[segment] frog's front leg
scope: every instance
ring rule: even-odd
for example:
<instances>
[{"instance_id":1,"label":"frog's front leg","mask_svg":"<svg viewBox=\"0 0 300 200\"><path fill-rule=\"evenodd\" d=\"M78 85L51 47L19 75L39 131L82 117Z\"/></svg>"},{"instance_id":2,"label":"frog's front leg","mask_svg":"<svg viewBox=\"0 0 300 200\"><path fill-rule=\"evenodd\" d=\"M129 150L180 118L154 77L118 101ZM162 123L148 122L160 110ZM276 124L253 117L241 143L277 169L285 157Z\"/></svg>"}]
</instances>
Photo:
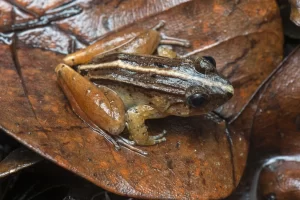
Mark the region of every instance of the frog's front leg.
<instances>
[{"instance_id":1,"label":"frog's front leg","mask_svg":"<svg viewBox=\"0 0 300 200\"><path fill-rule=\"evenodd\" d=\"M127 127L130 134L130 139L131 139L138 145L153 145L167 140L163 137L166 133L166 131L163 131L163 133L154 136L150 136L148 132L147 127L145 124L145 120L147 119L151 119L160 118L166 117L166 115L159 112L159 111L152 107L148 105L139 105L129 109L126 114L126 117Z\"/></svg>"}]
</instances>

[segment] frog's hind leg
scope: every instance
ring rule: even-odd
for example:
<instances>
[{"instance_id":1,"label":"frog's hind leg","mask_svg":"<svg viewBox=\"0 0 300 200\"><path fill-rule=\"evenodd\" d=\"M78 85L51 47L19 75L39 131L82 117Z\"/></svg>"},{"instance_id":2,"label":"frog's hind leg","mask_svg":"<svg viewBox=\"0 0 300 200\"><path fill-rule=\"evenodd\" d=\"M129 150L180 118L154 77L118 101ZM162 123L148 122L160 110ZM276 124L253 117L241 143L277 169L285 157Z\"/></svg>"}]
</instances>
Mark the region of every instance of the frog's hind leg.
<instances>
[{"instance_id":1,"label":"frog's hind leg","mask_svg":"<svg viewBox=\"0 0 300 200\"><path fill-rule=\"evenodd\" d=\"M131 139L136 142L137 145L147 146L157 144L166 141L165 135L167 131L164 131L160 134L154 136L150 136L148 132L147 127L145 124L145 120L148 119L162 118L166 116L166 115L159 112L154 108L150 106L146 105L140 105L129 109L126 116L127 120L127 127L130 134L130 139Z\"/></svg>"}]
</instances>

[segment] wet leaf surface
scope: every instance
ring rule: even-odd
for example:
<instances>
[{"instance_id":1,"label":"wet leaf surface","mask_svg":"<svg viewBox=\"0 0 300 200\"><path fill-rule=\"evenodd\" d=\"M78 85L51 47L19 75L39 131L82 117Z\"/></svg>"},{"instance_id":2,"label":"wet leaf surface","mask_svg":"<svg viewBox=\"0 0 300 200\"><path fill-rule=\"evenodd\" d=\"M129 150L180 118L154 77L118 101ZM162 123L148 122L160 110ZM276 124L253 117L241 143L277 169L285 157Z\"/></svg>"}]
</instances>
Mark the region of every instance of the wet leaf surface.
<instances>
[{"instance_id":1,"label":"wet leaf surface","mask_svg":"<svg viewBox=\"0 0 300 200\"><path fill-rule=\"evenodd\" d=\"M81 48L110 32L117 30L124 31L138 27L151 27L160 20L168 21L163 30L165 34L190 40L193 46L189 49L175 48L178 53L190 56L211 55L216 59L218 70L233 82L235 89L235 97L219 110L220 114L226 117L234 116L246 103L257 87L272 70L280 60L282 55L282 37L280 20L277 6L274 1L242 1L222 4L218 1L182 1L169 2L153 1L105 1L97 3L93 1L75 1L58 9L56 7L63 5L66 1L54 1L50 4L38 5L37 1L15 1L14 5L18 5L17 19L13 20L9 17L12 10L11 4L7 3L1 8L7 19L0 21L3 25L22 22L32 19L32 12L39 16L47 14L47 10L57 11L65 9L76 4L81 6L83 10L75 16L54 22L49 26L25 30L18 33L15 41L3 42L0 46L0 106L5 110L0 116L0 125L7 133L47 158L110 191L124 195L147 198L196 199L222 198L228 196L237 185L244 169L247 156L248 136L244 134L239 126L232 127L226 132L225 122L210 115L188 119L178 118L171 118L149 121L149 126L152 133L160 133L164 128L168 131L167 142L143 149L149 152L149 156L143 157L123 148L119 153L100 136L91 130L72 112L66 99L57 84L54 69L64 56L58 53L68 53L72 47ZM13 45L5 44L13 42Z\"/></svg>"},{"instance_id":2,"label":"wet leaf surface","mask_svg":"<svg viewBox=\"0 0 300 200\"><path fill-rule=\"evenodd\" d=\"M242 130L250 137L252 141L246 171L242 180L241 184L233 197L228 199L239 199L248 198L253 199L257 198L256 193L262 198L272 199L273 197L278 195L278 199L297 199L297 186L292 184L300 178L293 167L298 166L299 144L299 135L300 131L298 118L300 113L299 100L299 82L297 81L300 74L298 65L300 57L300 51L298 46L276 69L265 82L260 89L245 111L238 119L231 124L234 127L240 127L239 123L245 123ZM255 116L249 121L246 116ZM274 155L279 156L273 158ZM243 119L246 119L247 124Z\"/></svg>"},{"instance_id":3,"label":"wet leaf surface","mask_svg":"<svg viewBox=\"0 0 300 200\"><path fill-rule=\"evenodd\" d=\"M284 30L284 34L290 38L295 39L300 39L300 27L295 24L291 21L290 16L291 11L290 4L289 5L286 1L286 4L281 5L280 9L282 20L282 22ZM297 45L296 43L295 45Z\"/></svg>"},{"instance_id":4,"label":"wet leaf surface","mask_svg":"<svg viewBox=\"0 0 300 200\"><path fill-rule=\"evenodd\" d=\"M168 146L161 145L145 149L151 154L146 158L123 149L117 152L99 136L92 131L75 116L69 107L64 95L60 92L53 69L60 58L55 58L56 54L35 49L20 49L17 51L19 63L22 68L22 74L23 80L26 85L28 98L33 104L31 105L27 102L20 101L23 109L27 109L24 114L26 118L19 115L14 118L14 125L12 126L9 121L2 127L11 126L15 137L23 142L59 164L76 172L95 183L118 193L124 192L137 196L153 195L154 191L171 198L186 198L180 194L176 194L177 187L186 187L187 193L197 198L199 189L205 195L207 185L214 188L215 194L206 195L220 195L225 189L224 195L234 187L230 149L230 145L224 131L225 126L223 121L216 130L209 130L217 124L208 119L195 118L192 124L190 119L175 119L162 120L153 127L157 127L156 133L165 128L169 133ZM8 81L12 84L11 88L17 91L22 87L19 81ZM9 112L7 116L3 115L1 121L9 119L15 113ZM18 103L18 98L10 95L14 100L7 103ZM211 178L218 171L223 176L217 176L215 180ZM39 72L41 66L48 66L43 68L43 73ZM32 60L38 63L38 66L32 65ZM34 107L34 114L29 107ZM170 191L174 194L164 194ZM184 154L179 158L178 153ZM13 78L12 74L6 77ZM13 88L16 84L19 89ZM198 121L204 121L200 125ZM171 183L179 185L175 187ZM21 96L26 95L22 92ZM14 75L17 76L17 70Z\"/></svg>"},{"instance_id":5,"label":"wet leaf surface","mask_svg":"<svg viewBox=\"0 0 300 200\"><path fill-rule=\"evenodd\" d=\"M278 157L277 159L273 158L274 160L273 162L265 166L260 173L260 177L258 185L259 190L258 191L258 196L263 197L267 199L275 199L279 200L292 199L300 199L300 191L299 184L300 174L299 170L300 168L299 157L281 157L283 158Z\"/></svg>"},{"instance_id":6,"label":"wet leaf surface","mask_svg":"<svg viewBox=\"0 0 300 200\"><path fill-rule=\"evenodd\" d=\"M299 101L300 87L298 79L300 75L300 70L298 66L300 59L299 46L294 52L290 54L288 59L282 64L281 69L277 72L266 86L266 87L258 107L253 127L253 144L255 149L266 154L273 154L288 155L296 154L300 151L298 139L300 130L299 125L300 108Z\"/></svg>"},{"instance_id":7,"label":"wet leaf surface","mask_svg":"<svg viewBox=\"0 0 300 200\"><path fill-rule=\"evenodd\" d=\"M300 14L299 10L300 8L299 4L300 6L300 1L298 0L289 0L289 1L291 5L291 13L290 17L293 22L298 26L300 26Z\"/></svg>"},{"instance_id":8,"label":"wet leaf surface","mask_svg":"<svg viewBox=\"0 0 300 200\"><path fill-rule=\"evenodd\" d=\"M298 118L300 113L299 100L299 88L298 78L300 74L298 65L300 57L300 51L298 46L286 59L282 64L278 66L278 70L266 84L262 88L257 98L259 101L255 115L252 130L252 141L251 152L248 163L247 172L243 180L250 181L250 192L252 198L258 196L258 198L294 199L298 199L298 185L294 183L298 182L299 176L295 167L299 165L299 135L300 131ZM256 172L257 180L252 178ZM258 173L251 169L257 169ZM272 157L275 155L279 157Z\"/></svg>"},{"instance_id":9,"label":"wet leaf surface","mask_svg":"<svg viewBox=\"0 0 300 200\"><path fill-rule=\"evenodd\" d=\"M44 159L38 155L30 150L23 147L22 147L20 148L19 148L10 153L7 157L0 162L0 178L2 178L16 172L33 165L37 163L42 160Z\"/></svg>"}]
</instances>

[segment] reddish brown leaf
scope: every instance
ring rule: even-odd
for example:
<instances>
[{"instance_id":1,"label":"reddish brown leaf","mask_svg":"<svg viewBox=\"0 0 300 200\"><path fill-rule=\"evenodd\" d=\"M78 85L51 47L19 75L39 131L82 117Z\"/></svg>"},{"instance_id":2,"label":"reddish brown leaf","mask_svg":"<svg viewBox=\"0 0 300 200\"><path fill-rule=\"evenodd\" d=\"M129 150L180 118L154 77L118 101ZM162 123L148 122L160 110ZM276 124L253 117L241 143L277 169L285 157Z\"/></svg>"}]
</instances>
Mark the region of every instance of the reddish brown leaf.
<instances>
[{"instance_id":1,"label":"reddish brown leaf","mask_svg":"<svg viewBox=\"0 0 300 200\"><path fill-rule=\"evenodd\" d=\"M265 166L263 170L261 171L260 176L258 188L259 188L258 195L260 198L271 199L281 200L292 199L300 199L300 189L299 185L300 175L300 170L299 172L300 167L299 158L295 158L294 162L291 158L286 158L282 157L281 159L279 158L273 162Z\"/></svg>"},{"instance_id":2,"label":"reddish brown leaf","mask_svg":"<svg viewBox=\"0 0 300 200\"><path fill-rule=\"evenodd\" d=\"M279 12L275 1L252 1L254 2L241 1L238 3L230 2L223 4L217 1L189 1L180 0L158 6L152 1L140 3L135 3L135 1L125 1L120 4L118 8L112 11L114 4L112 3L89 7L80 14L68 20L58 22L59 27L63 30L68 31L72 31L81 41L90 42L112 30L119 29L130 23L129 29L139 26L150 27L157 23L158 19L166 20L167 24L163 32L169 35L187 39L191 41L192 47L188 49L177 49L179 53L191 56L210 55L216 59L218 68L222 73L232 81L235 87L235 95L232 100L225 105L222 110L222 114L226 116L233 116L238 112L258 86L264 79L280 61L282 57L282 42L283 44ZM124 17L121 12L124 8L129 13L135 12L138 14L128 17ZM155 17L147 18L145 17L155 15ZM95 18L101 14L102 18ZM171 21L169 16L173 16ZM173 7L172 9L165 9Z\"/></svg>"},{"instance_id":3,"label":"reddish brown leaf","mask_svg":"<svg viewBox=\"0 0 300 200\"><path fill-rule=\"evenodd\" d=\"M24 21L27 20L33 19L33 15L32 17L29 13L26 13L19 9L15 10L14 9L13 5L12 5L7 1L0 1L0 12L1 16L0 21L0 27L11 25L17 22L19 23ZM12 18L13 12L15 16L15 18ZM2 30L1 31L2 33Z\"/></svg>"},{"instance_id":4,"label":"reddish brown leaf","mask_svg":"<svg viewBox=\"0 0 300 200\"><path fill-rule=\"evenodd\" d=\"M196 199L200 197L215 198L228 195L234 187L230 149L230 144L224 131L225 127L223 122L216 128L211 128L218 124L206 118L184 119L172 118L153 124L154 133L165 129L169 132L168 143L145 148L151 155L144 157L124 149L118 152L100 136L92 131L73 114L63 94L56 83L56 77L53 72L55 65L59 59L52 53L37 50L19 49L18 53L19 61L22 68L22 73L30 101L36 113L28 113L29 119L34 120L37 125L30 130L30 134L16 132L16 137L26 143L30 143L33 147L45 156L53 160L59 164L76 172L93 182L117 193L150 198L176 198L181 199L190 197ZM32 65L33 60L41 66L45 66L41 74L36 65ZM26 126L20 123L19 127Z\"/></svg>"},{"instance_id":5,"label":"reddish brown leaf","mask_svg":"<svg viewBox=\"0 0 300 200\"><path fill-rule=\"evenodd\" d=\"M290 17L291 11L290 4L286 0L282 2L282 4L279 3L281 16L282 20L284 35L294 39L300 39L300 27L291 21ZM289 53L290 51L286 48L294 48L296 44L297 43L293 44L286 45L285 50L288 50Z\"/></svg>"},{"instance_id":6,"label":"reddish brown leaf","mask_svg":"<svg viewBox=\"0 0 300 200\"><path fill-rule=\"evenodd\" d=\"M0 1L0 12L1 16L0 21L0 25L7 25L12 24L12 20L11 15L12 6L8 3L4 1Z\"/></svg>"},{"instance_id":7,"label":"reddish brown leaf","mask_svg":"<svg viewBox=\"0 0 300 200\"><path fill-rule=\"evenodd\" d=\"M258 110L256 114L253 129L253 140L254 148L260 152L269 153L276 153L281 155L292 154L298 154L300 150L299 143L299 136L300 130L299 126L300 110L299 97L300 91L300 84L298 80L300 74L300 70L298 64L300 60L300 51L298 47L282 65L280 71L278 71L267 85L260 102L258 106Z\"/></svg>"},{"instance_id":8,"label":"reddish brown leaf","mask_svg":"<svg viewBox=\"0 0 300 200\"><path fill-rule=\"evenodd\" d=\"M242 180L242 184L232 198L237 200L237 196L250 196L250 199L256 198L256 192L260 193L261 198L265 198L270 199L274 198L279 199L297 199L298 195L297 188L293 183L299 179L299 175L294 166L298 166L299 159L297 155L299 154L299 132L300 134L299 117L300 110L299 103L299 88L298 78L300 73L298 65L300 57L300 51L298 46L294 52L290 54L284 62L278 66L274 72L259 91L251 103L238 119L231 124L233 128L242 127L234 130L239 132L244 131L250 138L250 132L253 141L247 168ZM263 164L264 170L260 173L261 161L266 158L270 158ZM255 173L260 176L260 181L253 179ZM275 154L283 156L271 158ZM244 126L240 125L244 122Z\"/></svg>"},{"instance_id":9,"label":"reddish brown leaf","mask_svg":"<svg viewBox=\"0 0 300 200\"><path fill-rule=\"evenodd\" d=\"M223 107L222 114L226 116L232 116L236 114L245 103L256 88L280 61L282 54L282 36L279 12L276 3L271 0L257 3L242 1L236 4L233 1L223 5L217 2L207 1L193 1L181 0L164 3L158 6L156 1L145 1L137 3L134 1L120 1L116 0L95 5L89 1L80 2L79 5L84 6L83 12L73 17L57 22L59 29L54 30L52 34L57 37L62 31L73 34L79 42L79 47L93 41L107 33L130 25L127 29L133 29L138 26L151 27L158 22L158 19L166 20L167 24L163 30L163 32L169 35L187 39L192 42L192 47L188 49L176 49L182 54L186 54L190 56L206 55L210 55L214 56L218 64L219 70L232 81L236 89L234 98ZM122 11L137 14L124 17ZM48 45L40 43L38 46L42 48L49 49ZM24 42L28 43L28 37L24 36ZM62 45L56 44L68 49L66 45ZM156 16L148 19L147 16ZM172 20L169 20L169 16L172 16ZM34 34L31 30L28 34ZM67 51L59 51L64 53Z\"/></svg>"},{"instance_id":10,"label":"reddish brown leaf","mask_svg":"<svg viewBox=\"0 0 300 200\"><path fill-rule=\"evenodd\" d=\"M300 26L300 1L298 0L289 0L289 1L291 5L291 13L290 17L293 22L298 26Z\"/></svg>"},{"instance_id":11,"label":"reddish brown leaf","mask_svg":"<svg viewBox=\"0 0 300 200\"><path fill-rule=\"evenodd\" d=\"M247 156L247 143L240 131L226 134L224 121L214 121L210 115L188 119L170 118L150 122L151 133L158 133L164 129L168 131L167 142L142 149L149 152L149 156L143 157L125 149L118 152L100 136L88 128L71 110L63 94L56 83L55 66L61 62L63 56L41 49L67 53L72 46L73 40L79 48L116 29L124 31L138 27L151 27L162 19L168 22L162 31L168 35L190 40L193 46L189 49L175 48L179 54L188 53L189 56L210 55L216 58L219 70L232 81L236 89L234 98L218 111L225 116L233 116L238 112L261 82L272 70L281 58L282 50L282 35L278 9L274 1L231 1L220 4L220 1L181 1L104 1L98 4L93 1L85 1L79 2L84 11L76 16L55 22L53 26L19 32L17 49L12 56L9 46L0 45L0 107L5 109L0 116L0 126L14 137L47 158L93 182L98 185L116 193L143 198L196 199L216 199L228 196L238 183L244 168ZM26 8L38 13L46 12L27 5L27 1L17 1ZM57 6L62 4L55 2Z\"/></svg>"},{"instance_id":12,"label":"reddish brown leaf","mask_svg":"<svg viewBox=\"0 0 300 200\"><path fill-rule=\"evenodd\" d=\"M28 10L32 11L30 12L31 14L34 13L38 15L41 15L45 13L45 12L62 5L65 3L70 2L69 0L55 0L49 1L31 0L25 0L27 1L21 0L7 0L10 2L14 5L18 5L16 6L20 9Z\"/></svg>"}]
</instances>

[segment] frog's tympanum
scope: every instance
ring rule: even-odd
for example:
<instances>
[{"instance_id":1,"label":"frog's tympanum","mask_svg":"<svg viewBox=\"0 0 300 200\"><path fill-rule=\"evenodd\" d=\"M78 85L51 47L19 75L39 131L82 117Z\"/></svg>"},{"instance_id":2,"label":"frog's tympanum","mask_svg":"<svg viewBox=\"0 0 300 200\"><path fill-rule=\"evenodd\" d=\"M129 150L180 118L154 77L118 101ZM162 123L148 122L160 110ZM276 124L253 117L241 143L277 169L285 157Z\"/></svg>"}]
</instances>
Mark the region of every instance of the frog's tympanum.
<instances>
[{"instance_id":1,"label":"frog's tympanum","mask_svg":"<svg viewBox=\"0 0 300 200\"><path fill-rule=\"evenodd\" d=\"M234 90L230 82L222 77L217 73L215 60L211 57L187 58L177 58L174 52L166 48L161 48L157 51L160 56L148 55L154 53L159 44L166 44L187 46L188 42L181 39L171 38L161 34L156 30L164 24L160 24L151 30L138 30L128 33L123 36L116 34L114 39L108 40L103 39L84 49L67 56L64 60L65 64L59 64L56 68L59 83L68 99L75 113L95 130L99 132L118 147L114 140L122 141L118 135L127 128L131 142L127 140L129 144L146 145L153 145L165 141L166 131L154 136L149 135L145 123L146 119L162 118L172 115L185 117L204 114L215 109L220 106L232 97Z\"/></svg>"}]
</instances>

